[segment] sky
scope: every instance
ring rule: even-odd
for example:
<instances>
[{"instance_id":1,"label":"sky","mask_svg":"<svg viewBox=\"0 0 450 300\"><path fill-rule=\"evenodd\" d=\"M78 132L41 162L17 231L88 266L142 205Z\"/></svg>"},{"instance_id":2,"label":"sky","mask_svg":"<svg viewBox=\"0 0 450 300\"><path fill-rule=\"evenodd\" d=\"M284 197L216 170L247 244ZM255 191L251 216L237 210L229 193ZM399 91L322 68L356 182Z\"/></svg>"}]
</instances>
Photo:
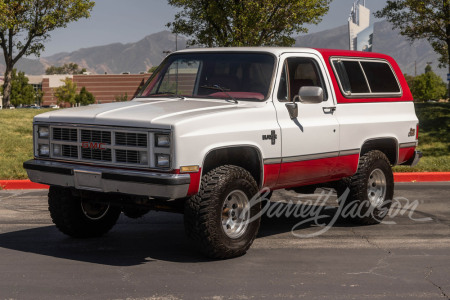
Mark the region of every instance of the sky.
<instances>
[{"instance_id":1,"label":"sky","mask_svg":"<svg viewBox=\"0 0 450 300\"><path fill-rule=\"evenodd\" d=\"M70 52L78 50L78 49L115 43L125 43L136 42L148 35L162 31L167 29L166 24L174 19L174 16L177 10L169 5L166 0L97 0L89 19L82 19L76 22L70 24L65 28L54 30L51 34L51 38L45 44L45 49L40 56L45 57L61 52ZM324 16L321 24L308 26L309 33L313 33L347 24L347 20L354 0L332 0L328 14ZM373 12L384 7L387 0L366 0L366 6ZM373 16L372 14L372 21L376 21Z\"/></svg>"}]
</instances>

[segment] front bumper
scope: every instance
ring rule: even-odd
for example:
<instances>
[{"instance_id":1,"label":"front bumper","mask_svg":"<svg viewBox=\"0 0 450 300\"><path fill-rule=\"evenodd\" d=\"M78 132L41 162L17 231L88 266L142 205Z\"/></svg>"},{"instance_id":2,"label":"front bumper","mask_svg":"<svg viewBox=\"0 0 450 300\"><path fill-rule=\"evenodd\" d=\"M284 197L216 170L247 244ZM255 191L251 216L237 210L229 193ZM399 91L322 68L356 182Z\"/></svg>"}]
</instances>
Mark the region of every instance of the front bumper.
<instances>
[{"instance_id":1,"label":"front bumper","mask_svg":"<svg viewBox=\"0 0 450 300\"><path fill-rule=\"evenodd\" d=\"M99 167L83 166L67 163L39 160L35 159L24 162L23 166L26 170L31 181L49 185L53 185L100 192L111 192L170 199L184 198L188 193L190 178L190 174L172 174L104 168Z\"/></svg>"}]
</instances>

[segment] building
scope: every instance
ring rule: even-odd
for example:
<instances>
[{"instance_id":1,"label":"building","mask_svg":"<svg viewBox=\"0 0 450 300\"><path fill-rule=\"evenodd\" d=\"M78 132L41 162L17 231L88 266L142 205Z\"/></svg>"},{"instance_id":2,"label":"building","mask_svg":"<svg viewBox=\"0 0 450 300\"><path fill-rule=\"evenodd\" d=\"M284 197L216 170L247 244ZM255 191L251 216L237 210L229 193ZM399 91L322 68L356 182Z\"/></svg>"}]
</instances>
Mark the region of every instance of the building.
<instances>
[{"instance_id":1,"label":"building","mask_svg":"<svg viewBox=\"0 0 450 300\"><path fill-rule=\"evenodd\" d=\"M367 51L371 52L372 48L373 36L373 25L370 24L370 11L365 5L365 0L361 4L361 0L357 0L353 4L348 22L349 28L349 50Z\"/></svg>"},{"instance_id":2,"label":"building","mask_svg":"<svg viewBox=\"0 0 450 300\"><path fill-rule=\"evenodd\" d=\"M54 88L64 85L63 81L67 78L70 78L77 86L77 93L84 87L95 96L96 103L105 103L114 102L119 98L123 98L126 96L126 100L130 100L137 94L141 87L152 74L115 74L111 75L107 74L103 75L42 75L42 90L44 94L41 105L45 106L48 105L57 104L57 98L53 95Z\"/></svg>"}]
</instances>

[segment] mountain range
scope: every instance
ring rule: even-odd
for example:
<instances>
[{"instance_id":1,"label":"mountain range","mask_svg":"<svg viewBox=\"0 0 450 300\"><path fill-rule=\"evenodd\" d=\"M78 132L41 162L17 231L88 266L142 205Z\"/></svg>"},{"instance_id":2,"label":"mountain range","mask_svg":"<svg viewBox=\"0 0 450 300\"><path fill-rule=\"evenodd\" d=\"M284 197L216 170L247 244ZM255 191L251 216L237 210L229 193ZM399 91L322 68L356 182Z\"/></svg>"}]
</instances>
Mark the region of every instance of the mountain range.
<instances>
[{"instance_id":1,"label":"mountain range","mask_svg":"<svg viewBox=\"0 0 450 300\"><path fill-rule=\"evenodd\" d=\"M22 58L15 67L29 75L37 75L45 73L45 69L52 65L60 66L66 63L73 62L95 74L119 74L123 72L137 73L146 71L151 67L159 64L167 54L163 52L175 50L176 38L178 49L185 49L187 40L181 36L177 37L166 30L147 36L138 42L125 44L119 43L80 49L69 53L65 52L37 59ZM438 57L426 40L417 41L412 44L402 36L386 21L374 23L374 30L373 51L387 54L393 57L399 64L403 72L411 75L423 73L427 63L432 63L433 70L443 78L447 72L443 69L438 69ZM348 26L345 25L332 29L296 37L295 46L321 48L348 49ZM4 73L5 67L3 61L3 55L0 59L0 72Z\"/></svg>"}]
</instances>

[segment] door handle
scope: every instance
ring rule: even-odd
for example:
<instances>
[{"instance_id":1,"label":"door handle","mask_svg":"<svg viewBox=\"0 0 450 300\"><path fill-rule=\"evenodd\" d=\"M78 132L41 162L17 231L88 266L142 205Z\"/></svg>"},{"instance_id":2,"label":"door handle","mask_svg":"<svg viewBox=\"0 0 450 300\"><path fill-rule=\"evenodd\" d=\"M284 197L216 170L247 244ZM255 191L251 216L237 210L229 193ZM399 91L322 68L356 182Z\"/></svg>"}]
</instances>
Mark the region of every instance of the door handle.
<instances>
[{"instance_id":1,"label":"door handle","mask_svg":"<svg viewBox=\"0 0 450 300\"><path fill-rule=\"evenodd\" d=\"M333 114L334 112L335 110L336 112L336 107L323 107L323 112L326 114Z\"/></svg>"}]
</instances>

